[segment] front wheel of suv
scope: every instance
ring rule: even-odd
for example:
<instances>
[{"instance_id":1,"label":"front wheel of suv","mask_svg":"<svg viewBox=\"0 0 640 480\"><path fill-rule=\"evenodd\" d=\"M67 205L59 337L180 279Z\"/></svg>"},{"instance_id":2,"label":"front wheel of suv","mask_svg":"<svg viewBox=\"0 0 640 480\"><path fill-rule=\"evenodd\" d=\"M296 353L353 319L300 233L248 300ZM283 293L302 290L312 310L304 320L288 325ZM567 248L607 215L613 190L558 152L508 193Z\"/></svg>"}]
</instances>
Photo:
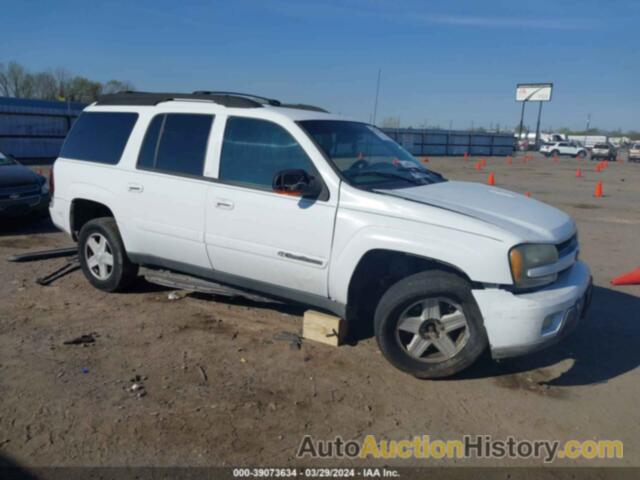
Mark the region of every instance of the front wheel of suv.
<instances>
[{"instance_id":1,"label":"front wheel of suv","mask_svg":"<svg viewBox=\"0 0 640 480\"><path fill-rule=\"evenodd\" d=\"M442 271L427 271L415 274L397 282L382 296L375 313L374 325L377 342L384 356L397 368L420 378L436 378L450 376L473 364L488 346L488 342L480 311L473 297L469 283L457 275Z\"/></svg>"},{"instance_id":2,"label":"front wheel of suv","mask_svg":"<svg viewBox=\"0 0 640 480\"><path fill-rule=\"evenodd\" d=\"M84 225L80 231L78 242L78 253L80 262L84 275L94 287L107 292L125 291L137 277L138 267L128 259L115 219L108 217L104 217L91 220Z\"/></svg>"}]
</instances>

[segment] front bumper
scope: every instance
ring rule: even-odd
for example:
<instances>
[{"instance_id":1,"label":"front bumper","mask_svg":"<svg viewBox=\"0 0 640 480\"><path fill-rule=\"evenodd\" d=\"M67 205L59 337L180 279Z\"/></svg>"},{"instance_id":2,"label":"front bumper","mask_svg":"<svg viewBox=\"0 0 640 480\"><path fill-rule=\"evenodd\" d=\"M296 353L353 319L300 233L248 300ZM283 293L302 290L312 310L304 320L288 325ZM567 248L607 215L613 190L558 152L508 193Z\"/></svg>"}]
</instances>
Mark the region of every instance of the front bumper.
<instances>
[{"instance_id":1,"label":"front bumper","mask_svg":"<svg viewBox=\"0 0 640 480\"><path fill-rule=\"evenodd\" d=\"M48 194L43 195L39 194L31 196L19 198L14 200L0 200L0 216L5 217L17 217L36 212L41 213L47 212L49 196Z\"/></svg>"},{"instance_id":2,"label":"front bumper","mask_svg":"<svg viewBox=\"0 0 640 480\"><path fill-rule=\"evenodd\" d=\"M585 315L591 299L592 283L590 272L586 264L579 261L567 271L561 274L557 281L547 287L531 293L515 294L507 290L495 288L472 291L483 317L493 358L503 358L521 355L549 346L568 334Z\"/></svg>"}]
</instances>

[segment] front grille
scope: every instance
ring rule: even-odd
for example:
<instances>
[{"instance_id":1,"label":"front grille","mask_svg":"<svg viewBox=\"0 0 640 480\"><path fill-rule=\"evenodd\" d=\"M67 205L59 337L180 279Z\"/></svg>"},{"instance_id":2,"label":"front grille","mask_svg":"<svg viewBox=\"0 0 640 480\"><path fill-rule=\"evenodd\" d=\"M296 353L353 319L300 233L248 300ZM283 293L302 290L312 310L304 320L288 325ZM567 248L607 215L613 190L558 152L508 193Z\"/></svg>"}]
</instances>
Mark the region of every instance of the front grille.
<instances>
[{"instance_id":1,"label":"front grille","mask_svg":"<svg viewBox=\"0 0 640 480\"><path fill-rule=\"evenodd\" d=\"M26 197L31 197L40 193L40 185L29 184L27 185L18 186L4 187L0 188L0 200L20 199ZM17 195L19 196L13 199L10 197Z\"/></svg>"},{"instance_id":2,"label":"front grille","mask_svg":"<svg viewBox=\"0 0 640 480\"><path fill-rule=\"evenodd\" d=\"M557 249L559 258L563 257L569 253L575 250L578 246L577 235L574 234L572 237L567 240L556 245Z\"/></svg>"}]
</instances>

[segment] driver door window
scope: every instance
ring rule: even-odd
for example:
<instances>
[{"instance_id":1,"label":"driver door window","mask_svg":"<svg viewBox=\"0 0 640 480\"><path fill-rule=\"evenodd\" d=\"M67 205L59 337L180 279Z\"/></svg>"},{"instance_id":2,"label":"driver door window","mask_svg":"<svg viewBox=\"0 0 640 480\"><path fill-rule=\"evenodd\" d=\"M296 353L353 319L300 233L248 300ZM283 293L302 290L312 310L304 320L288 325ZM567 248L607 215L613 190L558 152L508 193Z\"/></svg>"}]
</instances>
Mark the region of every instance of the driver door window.
<instances>
[{"instance_id":1,"label":"driver door window","mask_svg":"<svg viewBox=\"0 0 640 480\"><path fill-rule=\"evenodd\" d=\"M318 175L312 163L302 148L288 132L277 124L267 121L258 119L238 117L229 117L226 124L220 160L220 169L218 177L222 182L271 191L273 178L280 171L288 169L301 169L317 177Z\"/></svg>"}]
</instances>

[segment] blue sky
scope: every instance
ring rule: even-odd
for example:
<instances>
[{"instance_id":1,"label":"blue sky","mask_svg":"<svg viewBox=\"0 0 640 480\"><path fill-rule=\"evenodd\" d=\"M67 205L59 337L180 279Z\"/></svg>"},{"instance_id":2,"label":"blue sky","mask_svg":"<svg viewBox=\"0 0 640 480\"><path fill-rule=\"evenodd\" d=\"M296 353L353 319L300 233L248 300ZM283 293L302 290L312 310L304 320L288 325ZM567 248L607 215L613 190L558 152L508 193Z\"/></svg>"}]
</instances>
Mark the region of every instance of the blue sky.
<instances>
[{"instance_id":1,"label":"blue sky","mask_svg":"<svg viewBox=\"0 0 640 480\"><path fill-rule=\"evenodd\" d=\"M640 3L636 0L437 1L417 0L278 0L175 1L153 0L71 1L41 2L25 0L3 3L0 62L16 60L32 70L60 67L102 82L114 78L132 81L138 90L187 91L199 89L246 91L288 100L317 104L336 112L368 122L372 113L378 67L383 69L377 120L398 115L403 126L437 125L458 128L497 125L512 127L519 121L519 105L513 100L516 82L554 82L554 99L543 107L543 127L583 128L591 112L591 126L640 130ZM534 128L537 105L528 105L526 123Z\"/></svg>"}]
</instances>

